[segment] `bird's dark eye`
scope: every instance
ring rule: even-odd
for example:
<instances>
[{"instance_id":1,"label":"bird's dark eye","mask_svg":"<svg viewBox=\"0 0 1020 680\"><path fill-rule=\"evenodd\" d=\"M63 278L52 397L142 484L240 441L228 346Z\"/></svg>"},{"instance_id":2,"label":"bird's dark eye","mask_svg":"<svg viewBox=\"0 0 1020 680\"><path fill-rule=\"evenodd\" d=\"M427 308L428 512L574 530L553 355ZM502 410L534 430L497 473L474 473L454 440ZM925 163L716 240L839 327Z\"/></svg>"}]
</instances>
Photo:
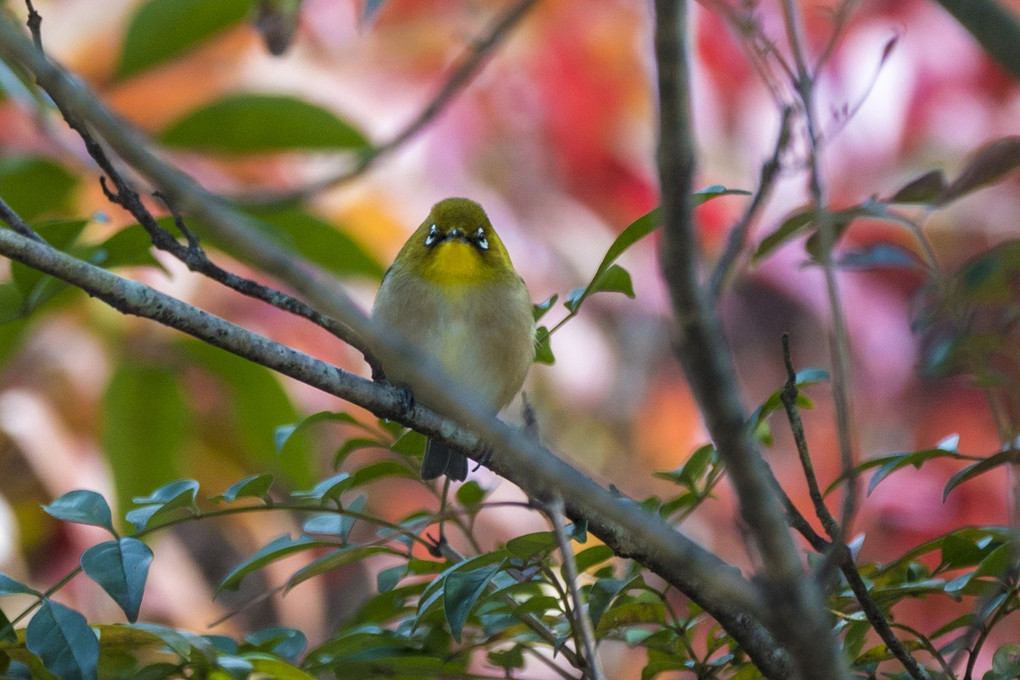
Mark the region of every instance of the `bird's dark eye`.
<instances>
[{"instance_id":1,"label":"bird's dark eye","mask_svg":"<svg viewBox=\"0 0 1020 680\"><path fill-rule=\"evenodd\" d=\"M489 245L483 228L479 228L472 236L471 239L477 248L484 251L488 249Z\"/></svg>"},{"instance_id":2,"label":"bird's dark eye","mask_svg":"<svg viewBox=\"0 0 1020 680\"><path fill-rule=\"evenodd\" d=\"M424 242L425 247L429 247L434 245L443 239L443 234L434 223L430 228L429 232Z\"/></svg>"}]
</instances>

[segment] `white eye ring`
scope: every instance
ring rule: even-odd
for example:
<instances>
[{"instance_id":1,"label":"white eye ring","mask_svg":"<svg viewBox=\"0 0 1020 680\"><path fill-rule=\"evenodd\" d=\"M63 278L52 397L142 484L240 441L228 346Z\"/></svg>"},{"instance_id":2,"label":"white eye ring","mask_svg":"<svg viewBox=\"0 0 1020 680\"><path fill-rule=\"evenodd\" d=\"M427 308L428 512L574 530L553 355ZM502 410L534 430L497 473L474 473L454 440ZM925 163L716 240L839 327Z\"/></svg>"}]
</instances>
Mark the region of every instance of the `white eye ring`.
<instances>
[{"instance_id":1,"label":"white eye ring","mask_svg":"<svg viewBox=\"0 0 1020 680\"><path fill-rule=\"evenodd\" d=\"M473 237L473 241L478 248L483 251L488 249L489 245L486 237L483 228L479 228L475 233Z\"/></svg>"},{"instance_id":2,"label":"white eye ring","mask_svg":"<svg viewBox=\"0 0 1020 680\"><path fill-rule=\"evenodd\" d=\"M437 226L434 223L430 228L429 232L423 244L427 247L431 246L442 240L443 236Z\"/></svg>"}]
</instances>

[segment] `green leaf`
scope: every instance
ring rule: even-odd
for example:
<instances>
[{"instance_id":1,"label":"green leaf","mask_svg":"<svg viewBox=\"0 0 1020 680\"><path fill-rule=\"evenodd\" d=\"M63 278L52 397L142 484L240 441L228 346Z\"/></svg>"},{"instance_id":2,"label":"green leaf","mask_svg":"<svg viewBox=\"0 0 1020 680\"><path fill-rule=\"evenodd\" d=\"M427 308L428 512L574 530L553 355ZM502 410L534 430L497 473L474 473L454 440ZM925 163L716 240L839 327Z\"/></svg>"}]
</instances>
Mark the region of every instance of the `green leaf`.
<instances>
[{"instance_id":1,"label":"green leaf","mask_svg":"<svg viewBox=\"0 0 1020 680\"><path fill-rule=\"evenodd\" d=\"M586 549L576 554L574 559L579 573L582 573L590 569L594 566L612 558L614 554L613 550L608 546L604 545L597 545Z\"/></svg>"},{"instance_id":2,"label":"green leaf","mask_svg":"<svg viewBox=\"0 0 1020 680\"><path fill-rule=\"evenodd\" d=\"M63 680L96 680L99 657L99 645L97 637L81 614L65 606L47 599L29 622L25 634L25 642L28 650L40 658L47 670Z\"/></svg>"},{"instance_id":3,"label":"green leaf","mask_svg":"<svg viewBox=\"0 0 1020 680\"><path fill-rule=\"evenodd\" d=\"M412 626L417 627L434 605L438 603L444 592L445 579L452 573L459 570L468 571L497 563L502 564L506 558L506 554L503 550L484 553L451 565L434 578L422 592L418 601L417 615ZM432 563L426 563L419 566L424 569L430 567Z\"/></svg>"},{"instance_id":4,"label":"green leaf","mask_svg":"<svg viewBox=\"0 0 1020 680\"><path fill-rule=\"evenodd\" d=\"M408 431L399 436L395 442L389 447L391 451L406 456L411 456L420 458L423 455L426 441L425 435L409 429Z\"/></svg>"},{"instance_id":5,"label":"green leaf","mask_svg":"<svg viewBox=\"0 0 1020 680\"><path fill-rule=\"evenodd\" d=\"M307 536L300 536L294 539L288 535L284 535L271 542L251 556L243 561L224 577L214 591L214 595L224 590L237 590L243 578L254 571L294 553L322 547L336 547L333 543L313 539Z\"/></svg>"},{"instance_id":6,"label":"green leaf","mask_svg":"<svg viewBox=\"0 0 1020 680\"><path fill-rule=\"evenodd\" d=\"M1020 136L1009 136L988 143L974 153L964 170L945 189L939 197L939 205L944 205L974 191L1001 180L1020 166Z\"/></svg>"},{"instance_id":7,"label":"green leaf","mask_svg":"<svg viewBox=\"0 0 1020 680\"><path fill-rule=\"evenodd\" d=\"M282 627L270 627L248 634L244 640L256 648L293 661L297 659L305 649L307 645L307 638L303 632L294 628Z\"/></svg>"},{"instance_id":8,"label":"green leaf","mask_svg":"<svg viewBox=\"0 0 1020 680\"><path fill-rule=\"evenodd\" d=\"M854 474L858 475L870 469L877 467L881 468L871 480L867 494L871 493L878 483L892 472L908 465L913 465L919 469L928 460L944 457L956 459L964 458L956 450L960 438L957 434L940 441L934 448L914 452L898 453L874 458L857 465L854 469ZM823 495L827 495L845 481L847 475L841 473L825 490Z\"/></svg>"},{"instance_id":9,"label":"green leaf","mask_svg":"<svg viewBox=\"0 0 1020 680\"><path fill-rule=\"evenodd\" d=\"M0 596L25 594L34 595L41 595L37 591L4 574L0 573Z\"/></svg>"},{"instance_id":10,"label":"green leaf","mask_svg":"<svg viewBox=\"0 0 1020 680\"><path fill-rule=\"evenodd\" d=\"M233 484L221 495L213 498L214 501L221 501L232 502L240 498L244 498L248 497L259 498L267 502L271 502L268 492L274 480L273 475L267 473L249 476Z\"/></svg>"},{"instance_id":11,"label":"green leaf","mask_svg":"<svg viewBox=\"0 0 1020 680\"><path fill-rule=\"evenodd\" d=\"M266 677L275 680L315 680L314 676L310 675L299 669L276 658L254 653L246 653L241 657L250 664L255 677Z\"/></svg>"},{"instance_id":12,"label":"green leaf","mask_svg":"<svg viewBox=\"0 0 1020 680\"><path fill-rule=\"evenodd\" d=\"M551 337L549 329L545 326L539 326L536 330L536 351L535 362L540 364L551 365L555 364L555 358L551 346Z\"/></svg>"},{"instance_id":13,"label":"green leaf","mask_svg":"<svg viewBox=\"0 0 1020 680\"><path fill-rule=\"evenodd\" d=\"M533 318L536 323L553 307L558 299L558 295L554 294L542 302L533 305Z\"/></svg>"},{"instance_id":14,"label":"green leaf","mask_svg":"<svg viewBox=\"0 0 1020 680\"><path fill-rule=\"evenodd\" d=\"M619 628L651 624L660 627L664 625L666 621L665 605L660 601L632 601L610 608L601 616L596 630L597 634L603 636L609 632Z\"/></svg>"},{"instance_id":15,"label":"green leaf","mask_svg":"<svg viewBox=\"0 0 1020 680\"><path fill-rule=\"evenodd\" d=\"M386 444L374 438L352 438L346 440L337 450L334 455L333 464L334 469L338 469L352 452L372 448L385 449L389 448Z\"/></svg>"},{"instance_id":16,"label":"green leaf","mask_svg":"<svg viewBox=\"0 0 1020 680\"><path fill-rule=\"evenodd\" d=\"M915 178L902 187L889 198L883 201L887 203L906 204L935 204L939 197L944 191L946 184L944 174L939 170L933 170Z\"/></svg>"},{"instance_id":17,"label":"green leaf","mask_svg":"<svg viewBox=\"0 0 1020 680\"><path fill-rule=\"evenodd\" d=\"M951 491L959 485L1001 465L1009 463L1014 464L1020 462L1020 450L1010 450L1002 451L974 464L967 467L953 475L947 483L943 492L943 503Z\"/></svg>"},{"instance_id":18,"label":"green leaf","mask_svg":"<svg viewBox=\"0 0 1020 680\"><path fill-rule=\"evenodd\" d=\"M116 70L116 77L122 79L170 60L194 47L230 26L241 22L251 7L253 0L218 0L211 2L204 0L150 0L141 6L132 18L125 36L124 44Z\"/></svg>"},{"instance_id":19,"label":"green leaf","mask_svg":"<svg viewBox=\"0 0 1020 680\"><path fill-rule=\"evenodd\" d=\"M387 593L394 589L397 585L409 572L406 564L400 564L380 571L377 576L377 589L379 593Z\"/></svg>"},{"instance_id":20,"label":"green leaf","mask_svg":"<svg viewBox=\"0 0 1020 680\"><path fill-rule=\"evenodd\" d=\"M304 522L302 529L305 533L314 534L327 534L339 536L342 541L346 542L357 518L350 514L326 513L319 513L312 516ZM367 501L367 496L360 496L347 505L347 513L361 513Z\"/></svg>"},{"instance_id":21,"label":"green leaf","mask_svg":"<svg viewBox=\"0 0 1020 680\"><path fill-rule=\"evenodd\" d=\"M694 451L681 467L673 471L653 473L653 477L669 480L692 491L698 489L698 481L702 479L708 467L709 463L718 461L718 455L714 448L711 444L706 444Z\"/></svg>"},{"instance_id":22,"label":"green leaf","mask_svg":"<svg viewBox=\"0 0 1020 680\"><path fill-rule=\"evenodd\" d=\"M126 518L135 526L137 531L141 531L148 527L153 518L166 515L176 510L185 509L191 512L198 512L195 504L196 496L199 487L198 482L191 480L179 480L167 484L161 487L148 496L133 497L132 502L141 506L128 512Z\"/></svg>"},{"instance_id":23,"label":"green leaf","mask_svg":"<svg viewBox=\"0 0 1020 680\"><path fill-rule=\"evenodd\" d=\"M0 159L0 194L15 213L31 224L45 215L62 216L71 211L74 195L78 182L76 177L62 166L49 160L42 158L21 156Z\"/></svg>"},{"instance_id":24,"label":"green leaf","mask_svg":"<svg viewBox=\"0 0 1020 680\"><path fill-rule=\"evenodd\" d=\"M11 277L22 297L21 314L26 315L34 311L63 291L69 288L69 284L19 262L11 262ZM66 252L72 251L77 239L88 224L87 220L58 220L35 225L35 231L54 248Z\"/></svg>"},{"instance_id":25,"label":"green leaf","mask_svg":"<svg viewBox=\"0 0 1020 680\"><path fill-rule=\"evenodd\" d=\"M482 502L489 492L488 490L482 488L480 484L474 480L469 480L460 486L456 493L457 502L462 506L475 506Z\"/></svg>"},{"instance_id":26,"label":"green leaf","mask_svg":"<svg viewBox=\"0 0 1020 680\"><path fill-rule=\"evenodd\" d=\"M117 367L107 387L102 410L103 420L102 444L113 478L116 491L115 507L130 508L130 499L177 478L183 449L191 430L192 414L188 403L181 393L180 380L164 365L125 358Z\"/></svg>"},{"instance_id":27,"label":"green leaf","mask_svg":"<svg viewBox=\"0 0 1020 680\"><path fill-rule=\"evenodd\" d=\"M216 153L238 154L295 151L310 151L365 150L370 146L363 134L328 110L305 101L287 96L246 93L227 96L187 115L169 126L159 138L167 146Z\"/></svg>"},{"instance_id":28,"label":"green leaf","mask_svg":"<svg viewBox=\"0 0 1020 680\"><path fill-rule=\"evenodd\" d=\"M356 424L357 422L352 415L342 412L321 411L307 417L295 423L280 425L275 428L273 439L277 454L282 454L287 443L293 435L320 422L335 422L345 424Z\"/></svg>"},{"instance_id":29,"label":"green leaf","mask_svg":"<svg viewBox=\"0 0 1020 680\"><path fill-rule=\"evenodd\" d=\"M392 460L384 460L366 465L354 471L350 488L358 488L381 478L394 477L413 479L418 479L418 473L400 462Z\"/></svg>"},{"instance_id":30,"label":"green leaf","mask_svg":"<svg viewBox=\"0 0 1020 680\"><path fill-rule=\"evenodd\" d=\"M750 416L748 422L749 431L756 432L766 421L771 414L784 407L782 401L781 395L784 388L780 388L771 394ZM813 368L807 368L796 372L794 382L798 389L798 406L803 409L812 407L812 402L801 399L804 396L800 393L805 387L829 381L829 373L823 369Z\"/></svg>"},{"instance_id":31,"label":"green leaf","mask_svg":"<svg viewBox=\"0 0 1020 680\"><path fill-rule=\"evenodd\" d=\"M752 256L752 263L756 264L779 247L802 233L812 223L815 213L813 208L798 210L784 220L777 229L763 239Z\"/></svg>"},{"instance_id":32,"label":"green leaf","mask_svg":"<svg viewBox=\"0 0 1020 680\"><path fill-rule=\"evenodd\" d=\"M178 655L183 661L193 666L199 676L212 670L217 656L217 650L210 640L205 637L186 630L177 630L156 624L136 623L119 627L129 631L136 631L155 638L160 641L173 653ZM139 646L135 643L132 648ZM104 642L108 639L104 636Z\"/></svg>"},{"instance_id":33,"label":"green leaf","mask_svg":"<svg viewBox=\"0 0 1020 680\"><path fill-rule=\"evenodd\" d=\"M137 619L149 568L153 558L153 553L143 542L130 537L126 537L118 540L108 541L89 548L81 557L81 565L85 574L101 586L121 608L130 622L134 623Z\"/></svg>"},{"instance_id":34,"label":"green leaf","mask_svg":"<svg viewBox=\"0 0 1020 680\"><path fill-rule=\"evenodd\" d=\"M378 259L347 233L342 226L330 222L320 217L298 209L252 211L252 215L259 220L259 231L290 251L298 254L329 271L341 276L358 276L377 281L381 280L385 269Z\"/></svg>"},{"instance_id":35,"label":"green leaf","mask_svg":"<svg viewBox=\"0 0 1020 680\"><path fill-rule=\"evenodd\" d=\"M504 651L496 650L487 652L487 660L494 666L502 669L507 672L507 677L512 677L509 671L523 669L525 664L522 645L516 645L512 648Z\"/></svg>"},{"instance_id":36,"label":"green leaf","mask_svg":"<svg viewBox=\"0 0 1020 680\"><path fill-rule=\"evenodd\" d=\"M841 253L834 261L834 265L842 269L857 271L869 271L893 269L923 271L925 266L918 256L910 249L891 242L879 242L870 244L863 248L851 250Z\"/></svg>"},{"instance_id":37,"label":"green leaf","mask_svg":"<svg viewBox=\"0 0 1020 680\"><path fill-rule=\"evenodd\" d=\"M321 481L311 489L306 491L296 491L291 495L295 498L307 499L322 502L331 500L339 502L340 496L352 486L353 480L350 474L342 472Z\"/></svg>"},{"instance_id":38,"label":"green leaf","mask_svg":"<svg viewBox=\"0 0 1020 680\"><path fill-rule=\"evenodd\" d=\"M993 655L992 664L993 670L1005 678L1013 678L1020 677L1020 644L1012 642L1004 644L997 649Z\"/></svg>"},{"instance_id":39,"label":"green leaf","mask_svg":"<svg viewBox=\"0 0 1020 680\"><path fill-rule=\"evenodd\" d=\"M122 229L102 242L89 248L88 261L98 266L108 269L133 266L151 266L166 272L165 267L152 255L152 244L150 236L140 224L134 224Z\"/></svg>"},{"instance_id":40,"label":"green leaf","mask_svg":"<svg viewBox=\"0 0 1020 680\"><path fill-rule=\"evenodd\" d=\"M204 343L189 339L181 342L180 347L187 356L220 382L226 393L222 408L217 410L216 417L208 426L214 428L216 437L223 437L225 432L233 437L232 446L248 454L259 470L279 472L277 478L297 488L310 485L316 480L311 468L314 455L313 443L306 433L298 432L288 439L285 456L278 456L274 441L275 430L281 424L298 422L301 417L278 375L266 368Z\"/></svg>"},{"instance_id":41,"label":"green leaf","mask_svg":"<svg viewBox=\"0 0 1020 680\"><path fill-rule=\"evenodd\" d=\"M444 589L444 611L454 639L459 643L461 639L462 629L471 610L491 580L503 568L503 562L468 571L456 571L451 573L446 577Z\"/></svg>"},{"instance_id":42,"label":"green leaf","mask_svg":"<svg viewBox=\"0 0 1020 680\"><path fill-rule=\"evenodd\" d=\"M97 526L105 528L116 536L112 521L111 511L104 497L99 493L88 490L74 490L61 495L50 504L43 506L44 512L60 520L89 525Z\"/></svg>"},{"instance_id":43,"label":"green leaf","mask_svg":"<svg viewBox=\"0 0 1020 680\"><path fill-rule=\"evenodd\" d=\"M622 592L628 588L632 581L608 578L598 580L591 586L588 597L589 611L593 626L598 628L601 618L615 598Z\"/></svg>"},{"instance_id":44,"label":"green leaf","mask_svg":"<svg viewBox=\"0 0 1020 680\"><path fill-rule=\"evenodd\" d=\"M286 585L286 590L288 591L301 583L321 574L338 569L348 564L362 561L374 554L383 554L406 557L407 556L394 549L383 546L346 545L325 554L300 569L289 578Z\"/></svg>"},{"instance_id":45,"label":"green leaf","mask_svg":"<svg viewBox=\"0 0 1020 680\"><path fill-rule=\"evenodd\" d=\"M558 547L556 536L551 532L536 532L513 538L506 543L506 550L512 555L526 561L544 558Z\"/></svg>"},{"instance_id":46,"label":"green leaf","mask_svg":"<svg viewBox=\"0 0 1020 680\"><path fill-rule=\"evenodd\" d=\"M953 569L978 564L986 553L978 547L974 541L951 532L943 538L941 548L941 564L948 568Z\"/></svg>"}]
</instances>

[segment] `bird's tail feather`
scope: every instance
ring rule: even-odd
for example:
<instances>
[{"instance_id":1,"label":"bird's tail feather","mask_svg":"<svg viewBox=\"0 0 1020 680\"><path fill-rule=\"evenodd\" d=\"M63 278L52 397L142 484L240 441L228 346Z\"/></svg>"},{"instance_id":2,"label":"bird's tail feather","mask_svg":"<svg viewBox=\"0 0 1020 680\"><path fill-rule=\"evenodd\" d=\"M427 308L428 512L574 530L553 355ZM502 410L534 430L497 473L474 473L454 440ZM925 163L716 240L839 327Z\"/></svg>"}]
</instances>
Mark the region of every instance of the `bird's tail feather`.
<instances>
[{"instance_id":1,"label":"bird's tail feather","mask_svg":"<svg viewBox=\"0 0 1020 680\"><path fill-rule=\"evenodd\" d=\"M445 474L453 481L462 481L466 479L468 470L467 461L465 456L452 450L447 445L429 438L427 442L421 469L421 476L424 481L435 479Z\"/></svg>"}]
</instances>

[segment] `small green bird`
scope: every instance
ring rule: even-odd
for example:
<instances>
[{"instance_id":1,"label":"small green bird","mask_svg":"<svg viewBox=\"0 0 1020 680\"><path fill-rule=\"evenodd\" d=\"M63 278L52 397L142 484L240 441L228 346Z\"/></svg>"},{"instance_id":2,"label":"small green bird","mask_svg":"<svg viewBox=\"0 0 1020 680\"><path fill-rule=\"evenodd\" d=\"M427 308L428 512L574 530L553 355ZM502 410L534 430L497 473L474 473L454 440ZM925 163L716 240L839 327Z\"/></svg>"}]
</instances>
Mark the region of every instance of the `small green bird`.
<instances>
[{"instance_id":1,"label":"small green bird","mask_svg":"<svg viewBox=\"0 0 1020 680\"><path fill-rule=\"evenodd\" d=\"M404 245L384 277L373 306L372 318L436 360L445 371L494 415L506 406L520 389L535 356L535 325L528 290L513 266L508 253L480 204L465 198L446 198L433 206L427 218ZM444 475L461 482L467 476L467 459L443 444L429 439L420 474L425 481ZM419 394L413 380L397 371L391 372L383 362L383 369L391 383L408 388L428 406L427 395Z\"/></svg>"}]
</instances>

